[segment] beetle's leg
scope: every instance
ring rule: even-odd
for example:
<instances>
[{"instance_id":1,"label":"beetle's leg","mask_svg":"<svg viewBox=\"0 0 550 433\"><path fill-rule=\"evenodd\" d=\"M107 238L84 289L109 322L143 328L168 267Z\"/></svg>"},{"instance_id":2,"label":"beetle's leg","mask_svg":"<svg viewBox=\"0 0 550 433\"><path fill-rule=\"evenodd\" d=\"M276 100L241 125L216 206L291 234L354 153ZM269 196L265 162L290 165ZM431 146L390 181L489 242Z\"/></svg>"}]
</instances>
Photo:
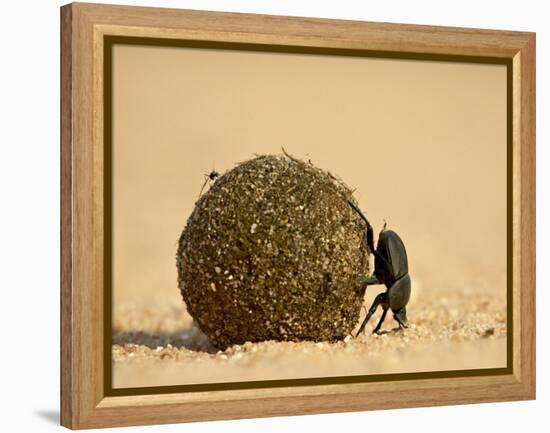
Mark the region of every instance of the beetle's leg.
<instances>
[{"instance_id":1,"label":"beetle's leg","mask_svg":"<svg viewBox=\"0 0 550 433\"><path fill-rule=\"evenodd\" d=\"M374 301L369 309L367 314L356 335L356 337L361 333L363 332L366 325L380 304L384 305L385 308L388 302L387 298L387 294L385 292L378 295L377 295Z\"/></svg>"},{"instance_id":2,"label":"beetle's leg","mask_svg":"<svg viewBox=\"0 0 550 433\"><path fill-rule=\"evenodd\" d=\"M374 274L368 277L359 277L358 280L356 288L357 292L358 295L363 296L364 296L368 286L371 285L379 284L383 284Z\"/></svg>"},{"instance_id":3,"label":"beetle's leg","mask_svg":"<svg viewBox=\"0 0 550 433\"><path fill-rule=\"evenodd\" d=\"M365 216L362 212L352 201L348 200L349 204L352 208L360 217L365 223L367 228L366 235L366 239L370 252L374 254L375 250L374 245L374 236L373 229L371 225Z\"/></svg>"},{"instance_id":4,"label":"beetle's leg","mask_svg":"<svg viewBox=\"0 0 550 433\"><path fill-rule=\"evenodd\" d=\"M368 285L382 284L382 283L375 274L371 275L371 276L364 279L363 284Z\"/></svg>"},{"instance_id":5,"label":"beetle's leg","mask_svg":"<svg viewBox=\"0 0 550 433\"><path fill-rule=\"evenodd\" d=\"M377 334L381 327L381 326L384 321L386 317L387 312L389 308L390 307L384 306L383 312L378 323L373 331L373 334Z\"/></svg>"}]
</instances>

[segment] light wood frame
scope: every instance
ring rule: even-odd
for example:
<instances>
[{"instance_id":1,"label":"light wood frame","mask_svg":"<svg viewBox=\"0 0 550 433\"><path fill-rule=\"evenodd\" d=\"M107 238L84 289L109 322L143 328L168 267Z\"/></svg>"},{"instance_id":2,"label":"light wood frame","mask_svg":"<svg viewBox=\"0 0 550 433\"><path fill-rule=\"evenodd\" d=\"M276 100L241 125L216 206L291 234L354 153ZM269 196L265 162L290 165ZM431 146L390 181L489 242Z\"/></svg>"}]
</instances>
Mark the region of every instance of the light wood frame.
<instances>
[{"instance_id":1,"label":"light wood frame","mask_svg":"<svg viewBox=\"0 0 550 433\"><path fill-rule=\"evenodd\" d=\"M61 7L61 374L61 424L70 428L84 428L331 412L528 399L535 399L535 36L531 33L255 15L76 3ZM103 153L103 45L105 36L126 36L357 50L419 56L439 55L469 58L483 57L509 60L511 68L511 125L508 129L512 144L511 209L511 291L508 298L513 322L510 372L499 375L437 378L360 383L124 396L106 396L104 386L104 334L109 331L104 326L103 257L104 216Z\"/></svg>"}]
</instances>

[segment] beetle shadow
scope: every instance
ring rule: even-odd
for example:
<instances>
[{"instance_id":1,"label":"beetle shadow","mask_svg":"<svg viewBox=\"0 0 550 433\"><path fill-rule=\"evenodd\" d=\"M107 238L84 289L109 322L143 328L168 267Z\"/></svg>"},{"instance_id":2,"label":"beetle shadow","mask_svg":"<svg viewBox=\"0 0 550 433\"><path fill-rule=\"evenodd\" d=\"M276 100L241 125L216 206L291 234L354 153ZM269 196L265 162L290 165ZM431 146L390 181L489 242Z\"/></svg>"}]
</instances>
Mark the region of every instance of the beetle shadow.
<instances>
[{"instance_id":1,"label":"beetle shadow","mask_svg":"<svg viewBox=\"0 0 550 433\"><path fill-rule=\"evenodd\" d=\"M379 335L396 334L394 333L402 332L403 330L403 329L399 327L396 327L390 330L382 330L377 333Z\"/></svg>"},{"instance_id":2,"label":"beetle shadow","mask_svg":"<svg viewBox=\"0 0 550 433\"><path fill-rule=\"evenodd\" d=\"M158 347L165 347L169 344L176 349L186 348L185 349L197 352L214 353L218 351L210 342L206 336L197 327L192 327L178 330L174 332L150 332L138 330L122 331L113 331L112 338L112 344L123 346L126 344L142 345L154 350Z\"/></svg>"}]
</instances>

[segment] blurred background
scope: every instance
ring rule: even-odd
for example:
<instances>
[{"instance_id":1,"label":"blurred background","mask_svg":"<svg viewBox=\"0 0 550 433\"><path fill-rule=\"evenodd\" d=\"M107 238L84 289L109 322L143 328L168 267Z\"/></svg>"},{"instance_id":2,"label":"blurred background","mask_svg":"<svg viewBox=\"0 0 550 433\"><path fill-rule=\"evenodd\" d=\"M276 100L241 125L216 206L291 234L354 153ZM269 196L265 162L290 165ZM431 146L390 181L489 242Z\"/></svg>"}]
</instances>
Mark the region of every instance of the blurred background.
<instances>
[{"instance_id":1,"label":"blurred background","mask_svg":"<svg viewBox=\"0 0 550 433\"><path fill-rule=\"evenodd\" d=\"M491 290L504 298L506 275L506 71L503 65L489 65L408 60L397 60L118 45L114 50L113 233L114 303L154 297L179 297L175 264L176 243L197 198L206 173L214 169L222 173L256 154L281 153L281 146L297 158L310 159L317 166L332 172L356 190L355 195L378 235L384 221L401 236L406 245L415 289L431 287L441 294L469 286L480 292Z\"/></svg>"}]
</instances>

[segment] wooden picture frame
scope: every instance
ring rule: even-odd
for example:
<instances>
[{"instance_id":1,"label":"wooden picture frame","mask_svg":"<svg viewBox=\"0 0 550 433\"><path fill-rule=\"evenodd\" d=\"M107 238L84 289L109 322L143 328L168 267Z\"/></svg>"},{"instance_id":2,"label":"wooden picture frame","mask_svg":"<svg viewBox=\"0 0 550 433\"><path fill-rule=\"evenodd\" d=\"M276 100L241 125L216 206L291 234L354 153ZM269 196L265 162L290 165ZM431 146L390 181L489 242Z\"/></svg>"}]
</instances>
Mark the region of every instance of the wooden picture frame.
<instances>
[{"instance_id":1,"label":"wooden picture frame","mask_svg":"<svg viewBox=\"0 0 550 433\"><path fill-rule=\"evenodd\" d=\"M208 420L335 412L530 399L535 399L535 33L348 21L74 3L61 7L61 388L61 424L72 429ZM507 368L485 374L423 375L379 378L375 381L354 383L305 384L270 387L244 387L240 389L207 388L200 391L119 395L107 392L105 378L109 371L108 342L111 331L105 321L110 302L104 292L106 270L104 242L109 227L105 223L107 191L103 175L109 168L104 153L105 124L111 110L104 102L104 74L108 41L119 37L150 38L168 43L183 40L193 43L213 42L227 45L284 47L295 52L314 50L319 53L339 50L351 54L361 52L377 57L463 60L473 62L482 59L508 65L508 134L509 250L508 267L509 355Z\"/></svg>"}]
</instances>

